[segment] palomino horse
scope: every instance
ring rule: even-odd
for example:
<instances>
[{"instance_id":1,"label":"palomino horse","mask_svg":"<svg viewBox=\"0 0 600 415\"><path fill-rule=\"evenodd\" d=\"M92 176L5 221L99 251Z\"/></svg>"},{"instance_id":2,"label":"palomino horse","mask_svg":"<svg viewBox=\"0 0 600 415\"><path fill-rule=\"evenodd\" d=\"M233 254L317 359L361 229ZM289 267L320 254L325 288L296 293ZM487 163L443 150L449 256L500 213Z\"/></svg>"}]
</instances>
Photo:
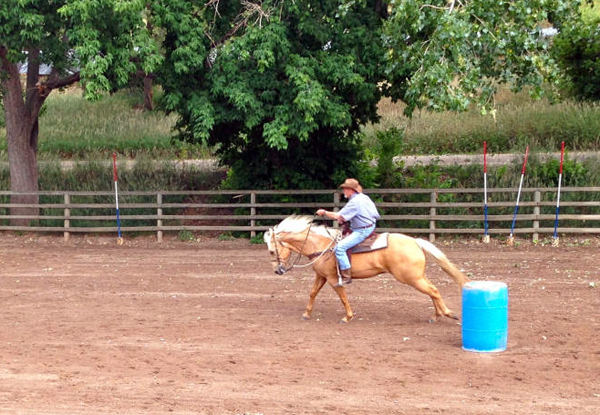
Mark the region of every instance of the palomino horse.
<instances>
[{"instance_id":1,"label":"palomino horse","mask_svg":"<svg viewBox=\"0 0 600 415\"><path fill-rule=\"evenodd\" d=\"M313 310L315 298L327 281L337 293L347 313L341 321L348 323L353 317L344 286L336 286L338 281L337 266L333 249L340 236L340 230L319 225L313 225L311 217L292 215L264 233L264 239L271 255L274 271L280 275L293 268L294 264L289 264L292 251L308 258L316 274L314 282L303 318L309 319ZM370 252L352 254L352 279L369 278L386 272L390 273L399 281L409 285L430 296L434 304L435 312L429 321L433 322L443 315L454 319L458 318L445 304L438 290L425 276L425 268L426 258L424 252L430 254L438 264L461 288L469 280L441 251L428 241L413 238L402 234L393 233L388 236L388 247Z\"/></svg>"}]
</instances>

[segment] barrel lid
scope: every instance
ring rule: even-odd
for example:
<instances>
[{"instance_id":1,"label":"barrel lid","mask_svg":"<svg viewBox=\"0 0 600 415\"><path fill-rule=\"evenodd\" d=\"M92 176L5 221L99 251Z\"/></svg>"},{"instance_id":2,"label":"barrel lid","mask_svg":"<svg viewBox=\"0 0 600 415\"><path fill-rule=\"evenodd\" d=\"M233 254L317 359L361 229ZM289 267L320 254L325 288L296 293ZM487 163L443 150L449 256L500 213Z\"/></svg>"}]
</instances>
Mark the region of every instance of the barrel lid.
<instances>
[{"instance_id":1,"label":"barrel lid","mask_svg":"<svg viewBox=\"0 0 600 415\"><path fill-rule=\"evenodd\" d=\"M463 289L468 290L480 290L489 291L502 290L507 288L506 283L497 281L470 281L463 286Z\"/></svg>"}]
</instances>

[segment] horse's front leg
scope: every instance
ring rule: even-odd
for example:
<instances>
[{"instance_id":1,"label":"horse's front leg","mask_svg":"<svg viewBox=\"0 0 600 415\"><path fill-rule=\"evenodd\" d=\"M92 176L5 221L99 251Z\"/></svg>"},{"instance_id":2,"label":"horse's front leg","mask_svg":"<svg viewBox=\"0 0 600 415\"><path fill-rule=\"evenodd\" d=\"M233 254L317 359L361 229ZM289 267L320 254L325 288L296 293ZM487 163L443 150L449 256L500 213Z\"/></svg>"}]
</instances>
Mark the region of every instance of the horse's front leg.
<instances>
[{"instance_id":1,"label":"horse's front leg","mask_svg":"<svg viewBox=\"0 0 600 415\"><path fill-rule=\"evenodd\" d=\"M347 296L345 288L342 286L335 286L337 283L337 278L334 283L331 284L338 295L345 309L346 314L344 318L339 322L344 323L349 322L353 317L353 312L350 306Z\"/></svg>"},{"instance_id":2,"label":"horse's front leg","mask_svg":"<svg viewBox=\"0 0 600 415\"><path fill-rule=\"evenodd\" d=\"M310 293L309 301L307 305L306 310L302 317L305 320L310 320L313 309L314 304L316 297L326 282L325 278L317 274L315 277L314 283Z\"/></svg>"}]
</instances>

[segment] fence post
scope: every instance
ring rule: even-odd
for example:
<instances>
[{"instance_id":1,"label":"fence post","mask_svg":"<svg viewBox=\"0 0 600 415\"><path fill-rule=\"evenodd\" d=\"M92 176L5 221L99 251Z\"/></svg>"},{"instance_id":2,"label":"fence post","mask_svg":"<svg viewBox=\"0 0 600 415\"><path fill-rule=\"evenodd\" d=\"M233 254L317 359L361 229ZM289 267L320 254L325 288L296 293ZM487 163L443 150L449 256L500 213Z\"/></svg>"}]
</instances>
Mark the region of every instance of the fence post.
<instances>
[{"instance_id":1,"label":"fence post","mask_svg":"<svg viewBox=\"0 0 600 415\"><path fill-rule=\"evenodd\" d=\"M158 193L157 196L157 203L159 206L157 210L157 217L158 215L157 223L157 242L161 243L163 238L163 232L161 229L163 224L162 217L163 211L161 207L162 203L162 194Z\"/></svg>"},{"instance_id":2,"label":"fence post","mask_svg":"<svg viewBox=\"0 0 600 415\"><path fill-rule=\"evenodd\" d=\"M256 193L252 192L251 191L250 198L251 207L250 212L251 218L250 222L250 226L253 227L255 226L255 220L253 219L256 214L256 209L254 206L256 203ZM250 234L252 238L256 236L256 231L252 230L251 230Z\"/></svg>"},{"instance_id":3,"label":"fence post","mask_svg":"<svg viewBox=\"0 0 600 415\"><path fill-rule=\"evenodd\" d=\"M66 206L64 210L64 229L65 227L64 236L64 242L68 242L70 238L70 233L68 230L70 227L70 217L71 209L67 206L70 206L70 195L67 193L65 193L64 198L64 203Z\"/></svg>"},{"instance_id":4,"label":"fence post","mask_svg":"<svg viewBox=\"0 0 600 415\"><path fill-rule=\"evenodd\" d=\"M431 230L435 230L436 226L435 219L433 218L436 214L436 208L431 206L430 211L430 215L431 217L429 225L429 229ZM431 204L435 204L437 200L437 193L435 190L431 192L430 197L430 202ZM434 243L435 239L435 233L430 233L429 236L429 241Z\"/></svg>"},{"instance_id":5,"label":"fence post","mask_svg":"<svg viewBox=\"0 0 600 415\"><path fill-rule=\"evenodd\" d=\"M340 193L336 191L335 193L334 191L333 200L334 204L333 211L335 212L339 211L340 197ZM334 228L338 228L339 226L338 222L336 221L334 221Z\"/></svg>"},{"instance_id":6,"label":"fence post","mask_svg":"<svg viewBox=\"0 0 600 415\"><path fill-rule=\"evenodd\" d=\"M539 234L537 231L539 228L539 218L540 212L541 192L537 189L534 194L534 199L535 203L534 210L534 214L533 229L534 229L533 236L533 241L534 243L538 241L539 239Z\"/></svg>"}]
</instances>

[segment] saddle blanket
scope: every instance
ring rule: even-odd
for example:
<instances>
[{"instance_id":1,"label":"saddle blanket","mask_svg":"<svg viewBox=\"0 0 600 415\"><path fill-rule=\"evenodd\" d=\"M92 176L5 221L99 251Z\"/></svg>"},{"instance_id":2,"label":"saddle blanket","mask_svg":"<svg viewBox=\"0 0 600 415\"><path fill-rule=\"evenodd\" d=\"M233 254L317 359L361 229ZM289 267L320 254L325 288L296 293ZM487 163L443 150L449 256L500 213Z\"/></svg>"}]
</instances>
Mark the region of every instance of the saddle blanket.
<instances>
[{"instance_id":1,"label":"saddle blanket","mask_svg":"<svg viewBox=\"0 0 600 415\"><path fill-rule=\"evenodd\" d=\"M385 232L380 234L374 233L362 242L351 249L351 253L355 254L369 252L385 248L388 246L388 239L389 233Z\"/></svg>"}]
</instances>

